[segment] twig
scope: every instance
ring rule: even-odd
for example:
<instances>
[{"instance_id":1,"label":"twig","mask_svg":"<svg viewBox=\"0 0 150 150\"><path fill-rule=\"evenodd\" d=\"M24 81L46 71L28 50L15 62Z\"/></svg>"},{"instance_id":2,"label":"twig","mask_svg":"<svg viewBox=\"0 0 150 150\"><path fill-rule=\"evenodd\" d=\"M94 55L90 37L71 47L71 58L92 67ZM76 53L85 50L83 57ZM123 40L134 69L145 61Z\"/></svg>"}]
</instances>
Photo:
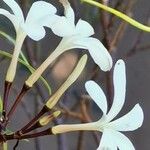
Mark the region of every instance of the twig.
<instances>
[{"instance_id":1,"label":"twig","mask_svg":"<svg viewBox=\"0 0 150 150\"><path fill-rule=\"evenodd\" d=\"M84 138L84 131L80 131L78 137L78 139L77 150L83 150L83 146Z\"/></svg>"},{"instance_id":2,"label":"twig","mask_svg":"<svg viewBox=\"0 0 150 150\"><path fill-rule=\"evenodd\" d=\"M114 37L113 38L113 39L110 44L110 51L109 49L110 52L113 51L113 53L116 48L118 43L119 43L123 36L125 32L126 26L127 28L127 23L123 21L122 21L118 28ZM133 7L135 3L135 0L131 0L133 1L128 1L128 2L124 9L125 9L124 12L129 15L131 14L131 10Z\"/></svg>"},{"instance_id":3,"label":"twig","mask_svg":"<svg viewBox=\"0 0 150 150\"><path fill-rule=\"evenodd\" d=\"M14 144L13 150L16 150L19 144L19 140L18 139L15 145Z\"/></svg>"}]
</instances>

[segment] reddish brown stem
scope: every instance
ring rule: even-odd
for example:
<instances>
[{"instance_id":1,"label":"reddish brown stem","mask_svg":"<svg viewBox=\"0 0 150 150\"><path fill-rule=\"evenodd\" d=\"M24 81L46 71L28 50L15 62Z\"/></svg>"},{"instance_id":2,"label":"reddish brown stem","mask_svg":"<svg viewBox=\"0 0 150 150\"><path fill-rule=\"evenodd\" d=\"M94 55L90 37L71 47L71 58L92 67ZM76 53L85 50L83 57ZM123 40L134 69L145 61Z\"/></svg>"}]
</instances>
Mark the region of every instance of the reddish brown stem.
<instances>
[{"instance_id":1,"label":"reddish brown stem","mask_svg":"<svg viewBox=\"0 0 150 150\"><path fill-rule=\"evenodd\" d=\"M10 89L12 85L12 83L5 81L4 90L3 104L3 110L2 114L5 120L6 116L6 112L8 100L8 96L10 91Z\"/></svg>"},{"instance_id":2,"label":"reddish brown stem","mask_svg":"<svg viewBox=\"0 0 150 150\"><path fill-rule=\"evenodd\" d=\"M43 127L38 123L40 122L37 122L30 127L25 130L26 131L21 131L21 134L23 132L23 134L28 133L38 128ZM20 131L19 130L19 132L20 132Z\"/></svg>"},{"instance_id":3,"label":"reddish brown stem","mask_svg":"<svg viewBox=\"0 0 150 150\"><path fill-rule=\"evenodd\" d=\"M19 133L23 134L29 131L27 130L38 121L36 120L40 120L38 119L45 114L45 113L49 111L49 110L45 105L40 112L29 122L19 131Z\"/></svg>"},{"instance_id":4,"label":"reddish brown stem","mask_svg":"<svg viewBox=\"0 0 150 150\"><path fill-rule=\"evenodd\" d=\"M20 93L16 99L13 105L8 113L7 118L7 122L6 120L5 127L7 125L11 117L16 109L16 108L21 100L22 100L23 97L30 88L25 85L24 85Z\"/></svg>"},{"instance_id":5,"label":"reddish brown stem","mask_svg":"<svg viewBox=\"0 0 150 150\"><path fill-rule=\"evenodd\" d=\"M18 140L25 139L34 138L43 136L50 135L52 134L51 129L46 129L46 130L39 132L31 134L23 135L19 135L19 136L14 133L15 134L5 135L4 136L6 141L16 139L20 139Z\"/></svg>"}]
</instances>

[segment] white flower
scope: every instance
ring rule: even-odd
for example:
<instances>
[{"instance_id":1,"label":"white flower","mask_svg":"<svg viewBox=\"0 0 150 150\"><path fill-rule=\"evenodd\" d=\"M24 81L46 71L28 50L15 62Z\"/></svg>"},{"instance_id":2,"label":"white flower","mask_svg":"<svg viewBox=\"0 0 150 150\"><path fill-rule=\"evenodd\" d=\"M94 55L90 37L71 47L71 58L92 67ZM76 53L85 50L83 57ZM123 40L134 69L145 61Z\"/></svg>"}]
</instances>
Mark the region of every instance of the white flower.
<instances>
[{"instance_id":1,"label":"white flower","mask_svg":"<svg viewBox=\"0 0 150 150\"><path fill-rule=\"evenodd\" d=\"M4 15L5 16L12 22L15 28L16 32L16 42L13 56L12 61L9 67L6 78L6 81L11 82L13 81L15 75L18 57L21 50L21 48L25 38L27 35L32 39L37 41L41 39L45 36L46 32L45 31L44 26L51 28L54 33L59 36L65 36L71 33L73 29L70 27L69 27L67 19L64 18L66 17L61 17L57 15L56 14L56 8L52 5L46 2L42 1L40 1L34 2L29 11L27 17L25 21L23 14L23 13L21 9L17 3L13 0L3 0L11 9L13 13L11 13L8 11L4 9L0 8L0 14ZM66 28L68 28L68 30L62 30L61 33L58 26L56 30L55 28L55 24L58 24L58 21L61 25L61 27Z\"/></svg>"},{"instance_id":2,"label":"white flower","mask_svg":"<svg viewBox=\"0 0 150 150\"><path fill-rule=\"evenodd\" d=\"M128 138L119 131L132 131L141 127L144 118L143 111L139 104L136 104L132 110L125 115L118 119L114 120L113 119L115 118L122 108L124 104L125 100L126 85L125 66L124 62L122 60L118 60L115 66L114 71L113 81L114 83L114 98L112 106L108 112L108 107L106 97L103 92L101 88L94 81L90 81L86 82L85 86L87 91L91 97L102 111L103 115L101 119L96 122L83 124L73 125L62 125L51 128L54 134L71 131L82 130L94 130L99 131L103 133L102 136L100 144L97 150L117 150L118 147L121 150L135 150L134 146Z\"/></svg>"},{"instance_id":3,"label":"white flower","mask_svg":"<svg viewBox=\"0 0 150 150\"><path fill-rule=\"evenodd\" d=\"M99 40L90 36L94 34L94 30L92 26L87 22L81 19L80 18L76 25L75 24L75 16L74 12L69 3L68 0L61 0L59 1L63 4L65 11L65 16L68 20L70 24L74 30L70 36L66 37L63 38L59 46L63 51L64 51L75 48L88 49L90 54L95 62L103 71L107 71L111 69L112 65L112 60L110 55L107 50Z\"/></svg>"},{"instance_id":4,"label":"white flower","mask_svg":"<svg viewBox=\"0 0 150 150\"><path fill-rule=\"evenodd\" d=\"M62 30L68 30L68 35L69 36L64 36L61 41L57 47L53 52L42 64L26 81L26 85L30 87L32 87L34 83L38 80L41 75L50 64L59 56L66 51L71 49L78 48L84 49L88 49L92 57L95 62L103 71L107 71L111 69L112 65L112 59L108 51L98 39L90 37L90 36L94 34L94 30L92 26L87 22L81 19L78 21L76 25L75 24L75 16L74 12L69 3L68 0L61 0L59 1L63 4L65 11L65 17L62 18L62 20L67 20L67 25L68 23L71 29L69 29L69 31L67 26L62 26L62 28L61 29L61 25L59 22L55 22L55 26L52 27L53 32L60 32L61 34Z\"/></svg>"},{"instance_id":5,"label":"white flower","mask_svg":"<svg viewBox=\"0 0 150 150\"><path fill-rule=\"evenodd\" d=\"M19 5L13 0L3 0L11 9L13 13L11 13L8 11L4 9L0 9L0 14L1 14L7 17L13 24L15 28L17 35L22 33L18 33L20 32L23 32L24 34L29 36L32 39L37 41L41 39L45 36L46 33L45 32L44 26L55 28L55 25L53 24L61 23L61 26L65 27L64 26L67 25L66 27L64 28L69 28L70 30L69 25L68 26L67 24L67 20L64 19L64 17L61 17L57 15L56 14L57 11L55 7L49 3L48 3L44 1L38 1L33 3L30 9L26 18L26 21L24 18L23 13ZM62 37L61 33L56 31L56 28L54 32L58 35ZM68 31L64 30L63 31L64 36L68 35ZM60 28L58 27L57 27L58 29Z\"/></svg>"}]
</instances>

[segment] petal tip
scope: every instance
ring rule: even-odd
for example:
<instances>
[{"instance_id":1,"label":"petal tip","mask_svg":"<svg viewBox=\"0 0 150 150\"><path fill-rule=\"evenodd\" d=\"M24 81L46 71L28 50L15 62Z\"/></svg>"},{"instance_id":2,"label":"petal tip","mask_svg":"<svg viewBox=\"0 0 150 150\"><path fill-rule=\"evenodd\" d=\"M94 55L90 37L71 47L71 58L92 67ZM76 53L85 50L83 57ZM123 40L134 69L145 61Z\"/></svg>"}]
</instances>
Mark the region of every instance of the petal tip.
<instances>
[{"instance_id":1,"label":"petal tip","mask_svg":"<svg viewBox=\"0 0 150 150\"><path fill-rule=\"evenodd\" d=\"M91 80L87 81L86 80L85 87L86 88L88 88L91 84L95 84L95 81Z\"/></svg>"},{"instance_id":2,"label":"petal tip","mask_svg":"<svg viewBox=\"0 0 150 150\"><path fill-rule=\"evenodd\" d=\"M135 105L135 106L137 110L139 115L138 114L139 118L139 127L141 127L143 123L144 119L144 113L142 108L139 103Z\"/></svg>"},{"instance_id":3,"label":"petal tip","mask_svg":"<svg viewBox=\"0 0 150 150\"><path fill-rule=\"evenodd\" d=\"M119 59L116 63L116 65L125 65L125 62L121 59Z\"/></svg>"},{"instance_id":4,"label":"petal tip","mask_svg":"<svg viewBox=\"0 0 150 150\"><path fill-rule=\"evenodd\" d=\"M102 70L106 72L111 70L113 65L113 60L112 62L111 56L108 61L108 65L106 66L100 65L102 66L99 65L101 69Z\"/></svg>"}]
</instances>

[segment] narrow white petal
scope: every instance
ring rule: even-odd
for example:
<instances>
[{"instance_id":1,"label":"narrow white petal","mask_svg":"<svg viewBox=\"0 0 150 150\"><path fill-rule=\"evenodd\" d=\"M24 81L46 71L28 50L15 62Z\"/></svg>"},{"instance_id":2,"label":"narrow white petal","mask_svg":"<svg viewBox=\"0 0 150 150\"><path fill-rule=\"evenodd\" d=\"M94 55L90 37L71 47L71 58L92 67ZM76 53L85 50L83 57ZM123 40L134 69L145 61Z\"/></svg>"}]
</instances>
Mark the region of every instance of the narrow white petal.
<instances>
[{"instance_id":1,"label":"narrow white petal","mask_svg":"<svg viewBox=\"0 0 150 150\"><path fill-rule=\"evenodd\" d=\"M24 18L23 13L19 5L13 0L3 0L11 9L18 20L18 21L23 22L24 22Z\"/></svg>"},{"instance_id":2,"label":"narrow white petal","mask_svg":"<svg viewBox=\"0 0 150 150\"><path fill-rule=\"evenodd\" d=\"M70 5L69 1L67 0L59 0L62 4L64 8L64 12L65 16L71 24L75 26L75 15L74 11Z\"/></svg>"},{"instance_id":3,"label":"narrow white petal","mask_svg":"<svg viewBox=\"0 0 150 150\"><path fill-rule=\"evenodd\" d=\"M107 129L105 129L102 136L99 147L98 146L97 150L117 150L117 146L115 142L116 140L115 138L114 140L113 134L112 136L111 130Z\"/></svg>"},{"instance_id":4,"label":"narrow white petal","mask_svg":"<svg viewBox=\"0 0 150 150\"><path fill-rule=\"evenodd\" d=\"M88 49L90 54L94 61L103 71L107 71L111 69L112 65L112 59L106 48L104 47L100 41L94 38L83 38L79 36L74 36L76 35L69 37L67 37L63 38L63 39L59 46L61 50L62 47L64 51L67 50L75 48L86 49Z\"/></svg>"},{"instance_id":5,"label":"narrow white petal","mask_svg":"<svg viewBox=\"0 0 150 150\"><path fill-rule=\"evenodd\" d=\"M0 9L0 14L3 15L9 19L13 24L16 30L17 31L19 27L19 23L17 19L15 18L17 17L11 14L7 11L3 9Z\"/></svg>"},{"instance_id":6,"label":"narrow white petal","mask_svg":"<svg viewBox=\"0 0 150 150\"><path fill-rule=\"evenodd\" d=\"M94 30L92 26L87 22L81 19L80 19L76 25L76 34L78 34L84 37L88 37L94 34Z\"/></svg>"},{"instance_id":7,"label":"narrow white petal","mask_svg":"<svg viewBox=\"0 0 150 150\"><path fill-rule=\"evenodd\" d=\"M130 138L128 138L124 135L121 133L117 131L112 130L111 132L113 141L115 142L119 150L135 150L135 149L132 143L129 139Z\"/></svg>"},{"instance_id":8,"label":"narrow white petal","mask_svg":"<svg viewBox=\"0 0 150 150\"><path fill-rule=\"evenodd\" d=\"M109 112L108 113L107 117L109 121L111 120L119 113L123 106L125 101L126 85L126 79L125 64L123 60L118 60L115 65L114 70L113 76L114 92L114 98L112 106Z\"/></svg>"},{"instance_id":9,"label":"narrow white petal","mask_svg":"<svg viewBox=\"0 0 150 150\"><path fill-rule=\"evenodd\" d=\"M42 1L36 1L38 2L34 2L31 7L28 13L26 21L28 23L37 23L42 24L42 20L46 18L45 17L49 16L50 15L54 15L56 12L57 11L55 7L49 3Z\"/></svg>"},{"instance_id":10,"label":"narrow white petal","mask_svg":"<svg viewBox=\"0 0 150 150\"><path fill-rule=\"evenodd\" d=\"M57 15L55 15L56 11L57 11L55 7L49 3L42 1L36 1L38 2L34 2L31 7L27 16L27 18L25 24L26 25L23 25L24 30L25 30L30 37L31 38L37 41L41 39L45 36L45 31L44 26L47 26L49 22L50 26L56 19Z\"/></svg>"},{"instance_id":11,"label":"narrow white petal","mask_svg":"<svg viewBox=\"0 0 150 150\"><path fill-rule=\"evenodd\" d=\"M107 71L111 69L112 65L112 59L108 51L107 50L99 40L95 38L89 37L91 38L86 38L80 39L76 41L73 42L77 45L80 45L80 48L82 45L82 48L88 49L90 54L94 61L103 71Z\"/></svg>"},{"instance_id":12,"label":"narrow white petal","mask_svg":"<svg viewBox=\"0 0 150 150\"><path fill-rule=\"evenodd\" d=\"M27 35L32 39L36 41L38 41L44 37L46 33L44 27L41 27L35 24L26 24L28 23L24 24L23 23L22 27Z\"/></svg>"},{"instance_id":13,"label":"narrow white petal","mask_svg":"<svg viewBox=\"0 0 150 150\"><path fill-rule=\"evenodd\" d=\"M107 102L106 97L104 93L100 87L97 83L91 80L92 81L88 81L85 83L85 87L87 91L91 97L98 106L103 112L104 115L106 115L107 111Z\"/></svg>"},{"instance_id":14,"label":"narrow white petal","mask_svg":"<svg viewBox=\"0 0 150 150\"><path fill-rule=\"evenodd\" d=\"M84 44L80 45L75 41L79 41L80 39L83 40L79 37L74 35L70 36L68 36L67 38L67 36L62 38L62 39L57 48L58 49L60 49L62 51L66 51L72 49L78 48L82 49L86 49L87 48L83 45Z\"/></svg>"},{"instance_id":15,"label":"narrow white petal","mask_svg":"<svg viewBox=\"0 0 150 150\"><path fill-rule=\"evenodd\" d=\"M141 128L142 122L143 124L144 116L143 111L139 104L136 104L134 108L128 113L122 117L116 120L109 123L108 126L113 129L119 131L132 131L138 129L140 126Z\"/></svg>"},{"instance_id":16,"label":"narrow white petal","mask_svg":"<svg viewBox=\"0 0 150 150\"><path fill-rule=\"evenodd\" d=\"M75 35L75 27L70 24L70 23L66 17L54 16L53 20L50 21L52 22L47 22L47 25L44 26L50 27L53 32L55 34L61 37L72 36L74 33Z\"/></svg>"}]
</instances>

